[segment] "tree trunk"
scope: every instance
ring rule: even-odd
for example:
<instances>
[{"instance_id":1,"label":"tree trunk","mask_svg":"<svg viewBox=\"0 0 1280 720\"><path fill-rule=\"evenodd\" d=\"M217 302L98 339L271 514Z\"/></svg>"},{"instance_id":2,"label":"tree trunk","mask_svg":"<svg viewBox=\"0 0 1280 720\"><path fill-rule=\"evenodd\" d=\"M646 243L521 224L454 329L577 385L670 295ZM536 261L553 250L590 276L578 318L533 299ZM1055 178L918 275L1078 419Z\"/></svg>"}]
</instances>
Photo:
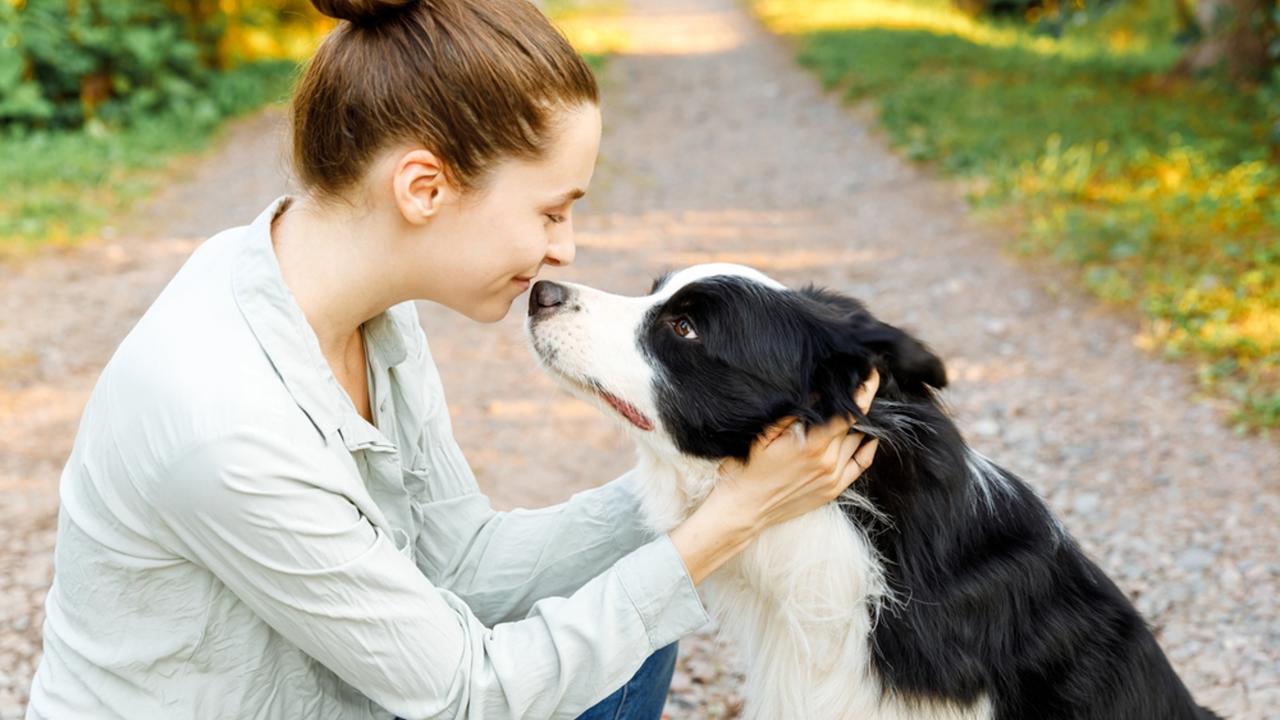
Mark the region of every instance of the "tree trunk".
<instances>
[{"instance_id":1,"label":"tree trunk","mask_svg":"<svg viewBox=\"0 0 1280 720\"><path fill-rule=\"evenodd\" d=\"M1197 0L1196 17L1203 34L1200 40L1186 51L1175 69L1176 72L1195 73L1223 66L1229 76L1239 81L1264 79L1272 62L1267 49L1275 30L1271 16L1275 0Z\"/></svg>"}]
</instances>

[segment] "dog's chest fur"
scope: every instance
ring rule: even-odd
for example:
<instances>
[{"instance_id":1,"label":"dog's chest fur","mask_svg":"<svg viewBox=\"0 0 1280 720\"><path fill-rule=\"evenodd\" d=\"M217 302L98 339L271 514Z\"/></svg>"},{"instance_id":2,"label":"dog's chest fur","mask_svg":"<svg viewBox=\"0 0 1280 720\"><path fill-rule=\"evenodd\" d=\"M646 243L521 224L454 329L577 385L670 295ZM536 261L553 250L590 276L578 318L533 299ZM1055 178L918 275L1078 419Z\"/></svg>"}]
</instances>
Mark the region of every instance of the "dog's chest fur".
<instances>
[{"instance_id":1,"label":"dog's chest fur","mask_svg":"<svg viewBox=\"0 0 1280 720\"><path fill-rule=\"evenodd\" d=\"M987 720L993 716L985 698L968 707L908 699L886 691L875 669L870 642L874 617L883 603L896 601L888 596L881 563L865 534L835 505L830 505L764 531L753 543L702 583L702 595L722 634L730 638L745 664L745 720ZM641 501L648 521L656 532L668 532L686 518L705 497L715 480L714 463L660 457L641 447L639 476L644 484Z\"/></svg>"}]
</instances>

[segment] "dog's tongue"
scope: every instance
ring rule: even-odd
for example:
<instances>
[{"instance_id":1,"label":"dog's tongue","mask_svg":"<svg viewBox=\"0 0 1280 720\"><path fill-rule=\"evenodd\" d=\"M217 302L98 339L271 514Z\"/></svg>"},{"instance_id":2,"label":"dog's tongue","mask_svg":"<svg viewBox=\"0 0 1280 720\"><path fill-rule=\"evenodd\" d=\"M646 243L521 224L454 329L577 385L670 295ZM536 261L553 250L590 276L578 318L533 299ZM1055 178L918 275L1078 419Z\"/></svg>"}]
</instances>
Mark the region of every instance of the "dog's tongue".
<instances>
[{"instance_id":1,"label":"dog's tongue","mask_svg":"<svg viewBox=\"0 0 1280 720\"><path fill-rule=\"evenodd\" d=\"M633 406L617 397L605 391L601 391L601 394L604 399L635 426L644 431L648 431L653 429L653 423Z\"/></svg>"}]
</instances>

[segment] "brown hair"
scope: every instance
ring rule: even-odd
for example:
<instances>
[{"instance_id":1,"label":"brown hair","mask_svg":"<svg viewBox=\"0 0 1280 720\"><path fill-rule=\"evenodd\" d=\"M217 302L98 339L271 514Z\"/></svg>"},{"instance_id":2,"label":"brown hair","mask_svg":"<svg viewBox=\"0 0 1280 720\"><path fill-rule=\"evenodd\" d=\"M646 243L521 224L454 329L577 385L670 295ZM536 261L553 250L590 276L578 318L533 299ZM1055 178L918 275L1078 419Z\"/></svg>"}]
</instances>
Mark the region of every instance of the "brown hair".
<instances>
[{"instance_id":1,"label":"brown hair","mask_svg":"<svg viewBox=\"0 0 1280 720\"><path fill-rule=\"evenodd\" d=\"M598 88L590 69L562 35L530 0L311 0L320 12L344 21L324 39L295 88L291 109L294 170L305 189L326 199L344 201L343 192L359 182L376 153L401 142L417 142L441 157L449 180L464 191L480 188L495 162L512 157L536 159L542 156L555 130L556 111L585 102L598 103Z\"/></svg>"}]
</instances>

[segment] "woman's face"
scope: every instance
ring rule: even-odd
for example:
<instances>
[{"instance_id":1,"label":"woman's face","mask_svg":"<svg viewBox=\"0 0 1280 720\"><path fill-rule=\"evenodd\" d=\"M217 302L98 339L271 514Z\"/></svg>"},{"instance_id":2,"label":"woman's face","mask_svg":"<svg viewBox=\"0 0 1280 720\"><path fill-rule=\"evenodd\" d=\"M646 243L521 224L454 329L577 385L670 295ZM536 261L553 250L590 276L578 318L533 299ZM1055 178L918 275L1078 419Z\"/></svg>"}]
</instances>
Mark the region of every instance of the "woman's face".
<instances>
[{"instance_id":1,"label":"woman's face","mask_svg":"<svg viewBox=\"0 0 1280 720\"><path fill-rule=\"evenodd\" d=\"M429 267L430 285L421 296L440 303L480 322L496 322L506 316L513 301L527 289L544 264L559 266L571 264L575 253L572 218L572 203L586 191L594 170L601 134L601 115L595 104L584 104L560 116L560 130L542 159L534 161L515 159L503 161L494 168L482 187L468 194L442 193L437 210L425 225L421 240L428 255L422 267Z\"/></svg>"}]
</instances>

